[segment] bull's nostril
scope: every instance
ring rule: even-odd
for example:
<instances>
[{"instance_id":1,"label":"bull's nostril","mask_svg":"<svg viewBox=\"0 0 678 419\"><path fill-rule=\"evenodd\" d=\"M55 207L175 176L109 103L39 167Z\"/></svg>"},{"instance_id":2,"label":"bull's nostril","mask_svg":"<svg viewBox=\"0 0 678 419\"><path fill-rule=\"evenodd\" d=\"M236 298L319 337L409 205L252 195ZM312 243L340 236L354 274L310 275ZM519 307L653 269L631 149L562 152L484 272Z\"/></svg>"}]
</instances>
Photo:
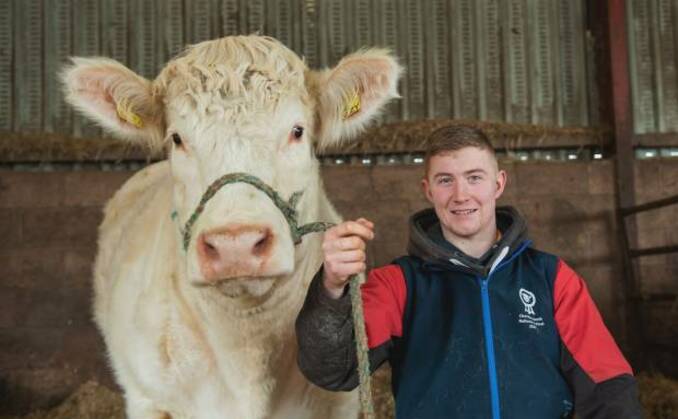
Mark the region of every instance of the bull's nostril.
<instances>
[{"instance_id":1,"label":"bull's nostril","mask_svg":"<svg viewBox=\"0 0 678 419\"><path fill-rule=\"evenodd\" d=\"M212 244L208 241L203 238L202 242L203 246L203 250L206 257L210 259L218 259L219 257L219 252L217 248Z\"/></svg>"},{"instance_id":2,"label":"bull's nostril","mask_svg":"<svg viewBox=\"0 0 678 419\"><path fill-rule=\"evenodd\" d=\"M252 249L252 253L257 256L263 256L269 252L271 247L273 237L269 229L262 232L262 236L254 245Z\"/></svg>"}]
</instances>

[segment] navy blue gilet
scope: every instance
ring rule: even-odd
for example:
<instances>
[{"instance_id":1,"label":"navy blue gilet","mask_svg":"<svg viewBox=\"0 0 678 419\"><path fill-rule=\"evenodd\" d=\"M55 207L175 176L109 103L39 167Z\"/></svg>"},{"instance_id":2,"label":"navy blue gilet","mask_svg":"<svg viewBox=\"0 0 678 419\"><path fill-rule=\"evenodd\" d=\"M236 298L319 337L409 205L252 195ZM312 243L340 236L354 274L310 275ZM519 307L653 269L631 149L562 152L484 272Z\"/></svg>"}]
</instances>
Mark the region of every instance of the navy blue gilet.
<instances>
[{"instance_id":1,"label":"navy blue gilet","mask_svg":"<svg viewBox=\"0 0 678 419\"><path fill-rule=\"evenodd\" d=\"M408 296L403 319L403 337L395 339L391 356L393 393L396 401L397 419L490 419L550 419L571 417L573 405L571 392L561 372L561 342L554 319L553 289L558 257L527 247L527 241L483 279L450 264L449 268L425 262L416 257L406 256L395 260L405 275Z\"/></svg>"}]
</instances>

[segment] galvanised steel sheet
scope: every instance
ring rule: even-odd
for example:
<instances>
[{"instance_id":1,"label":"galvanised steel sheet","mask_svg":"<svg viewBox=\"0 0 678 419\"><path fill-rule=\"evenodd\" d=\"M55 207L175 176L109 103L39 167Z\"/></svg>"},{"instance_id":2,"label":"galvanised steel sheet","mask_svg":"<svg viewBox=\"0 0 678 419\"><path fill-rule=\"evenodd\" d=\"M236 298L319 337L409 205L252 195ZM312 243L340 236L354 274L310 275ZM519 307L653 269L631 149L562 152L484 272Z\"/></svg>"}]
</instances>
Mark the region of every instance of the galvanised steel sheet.
<instances>
[{"instance_id":1,"label":"galvanised steel sheet","mask_svg":"<svg viewBox=\"0 0 678 419\"><path fill-rule=\"evenodd\" d=\"M631 71L634 128L636 133L678 132L678 75L677 71L678 37L678 0L627 0L627 13Z\"/></svg>"},{"instance_id":2,"label":"galvanised steel sheet","mask_svg":"<svg viewBox=\"0 0 678 419\"><path fill-rule=\"evenodd\" d=\"M585 0L155 0L0 0L0 131L42 131L89 137L101 136L101 131L70 110L63 102L57 72L70 55L113 57L147 78L154 77L162 66L186 44L232 34L260 33L274 36L304 57L310 66L320 68L334 65L341 57L364 46L382 46L394 49L407 69L401 84L402 99L390 105L383 120L453 117L560 126L596 126L597 93L591 80L594 71L584 25ZM640 130L674 128L678 122L675 100L675 5L678 0L655 0L650 8L648 0L633 0L630 10L638 29L634 39L639 54L634 90L642 105L638 116ZM650 88L660 81L664 89L661 93Z\"/></svg>"}]
</instances>

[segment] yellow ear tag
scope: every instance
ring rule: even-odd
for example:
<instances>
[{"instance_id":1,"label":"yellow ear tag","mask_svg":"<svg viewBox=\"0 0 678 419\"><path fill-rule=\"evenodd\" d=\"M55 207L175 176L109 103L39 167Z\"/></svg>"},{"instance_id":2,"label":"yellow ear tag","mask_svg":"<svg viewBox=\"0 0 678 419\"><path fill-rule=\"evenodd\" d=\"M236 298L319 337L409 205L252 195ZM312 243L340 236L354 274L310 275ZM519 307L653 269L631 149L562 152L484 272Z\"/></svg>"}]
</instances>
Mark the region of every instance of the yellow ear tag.
<instances>
[{"instance_id":1,"label":"yellow ear tag","mask_svg":"<svg viewBox=\"0 0 678 419\"><path fill-rule=\"evenodd\" d=\"M117 114L119 118L133 125L137 128L143 128L143 122L141 118L137 114L132 111L128 105L127 100L123 99L123 100L117 103L116 108Z\"/></svg>"},{"instance_id":2,"label":"yellow ear tag","mask_svg":"<svg viewBox=\"0 0 678 419\"><path fill-rule=\"evenodd\" d=\"M344 114L344 119L348 119L357 113L361 110L361 101L360 96L357 91L354 91L352 96L348 99L345 105Z\"/></svg>"}]
</instances>

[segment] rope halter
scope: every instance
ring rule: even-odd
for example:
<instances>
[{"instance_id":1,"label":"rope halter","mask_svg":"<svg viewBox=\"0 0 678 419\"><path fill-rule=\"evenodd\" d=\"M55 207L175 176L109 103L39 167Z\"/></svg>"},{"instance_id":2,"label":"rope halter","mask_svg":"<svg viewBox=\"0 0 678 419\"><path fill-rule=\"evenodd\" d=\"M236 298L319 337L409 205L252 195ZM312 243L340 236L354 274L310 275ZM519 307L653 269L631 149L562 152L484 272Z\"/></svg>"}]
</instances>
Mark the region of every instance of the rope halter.
<instances>
[{"instance_id":1,"label":"rope halter","mask_svg":"<svg viewBox=\"0 0 678 419\"><path fill-rule=\"evenodd\" d=\"M298 215L296 207L304 191L298 191L293 193L287 202L271 187L255 176L245 173L231 173L223 176L214 181L207 189L201 198L197 206L181 231L183 239L183 250L187 251L191 238L193 226L199 217L203 212L208 201L213 198L220 189L229 184L238 183L245 183L253 186L266 194L280 210L287 221L290 228L292 239L295 245L299 244L303 235L313 232L319 232L324 231L335 224L327 222L315 222L299 226L298 223Z\"/></svg>"}]
</instances>

